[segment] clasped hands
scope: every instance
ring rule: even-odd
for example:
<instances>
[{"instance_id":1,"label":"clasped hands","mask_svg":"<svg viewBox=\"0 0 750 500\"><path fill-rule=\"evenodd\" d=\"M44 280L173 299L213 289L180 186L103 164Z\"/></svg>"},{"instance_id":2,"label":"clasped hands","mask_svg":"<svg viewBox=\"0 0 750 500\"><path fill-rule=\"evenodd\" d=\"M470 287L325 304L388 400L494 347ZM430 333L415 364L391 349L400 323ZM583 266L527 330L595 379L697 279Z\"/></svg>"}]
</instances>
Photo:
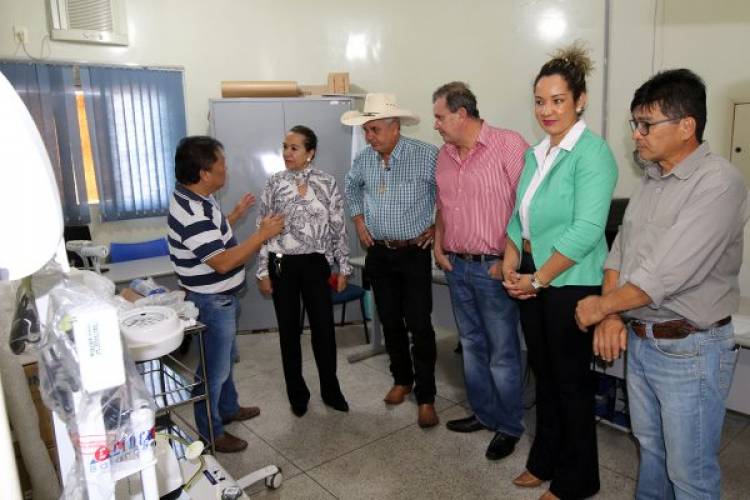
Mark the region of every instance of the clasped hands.
<instances>
[{"instance_id":1,"label":"clasped hands","mask_svg":"<svg viewBox=\"0 0 750 500\"><path fill-rule=\"evenodd\" d=\"M585 332L589 326L595 325L593 340L593 351L595 355L608 362L615 361L627 348L627 328L618 314L606 314L602 297L597 295L591 295L579 301L576 308L575 317L578 327Z\"/></svg>"},{"instance_id":2,"label":"clasped hands","mask_svg":"<svg viewBox=\"0 0 750 500\"><path fill-rule=\"evenodd\" d=\"M503 266L502 273L503 285L506 289L509 295L514 298L520 300L526 300L537 296L537 291L532 285L533 275L529 274L524 274L518 273L514 268Z\"/></svg>"}]
</instances>

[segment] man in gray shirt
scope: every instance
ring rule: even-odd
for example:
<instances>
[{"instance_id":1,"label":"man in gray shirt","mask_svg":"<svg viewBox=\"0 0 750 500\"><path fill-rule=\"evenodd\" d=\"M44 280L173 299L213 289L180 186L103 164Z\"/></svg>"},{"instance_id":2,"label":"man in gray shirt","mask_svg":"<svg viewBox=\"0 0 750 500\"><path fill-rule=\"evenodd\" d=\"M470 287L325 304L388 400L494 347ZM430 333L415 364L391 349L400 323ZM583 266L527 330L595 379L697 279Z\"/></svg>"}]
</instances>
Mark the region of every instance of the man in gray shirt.
<instances>
[{"instance_id":1,"label":"man in gray shirt","mask_svg":"<svg viewBox=\"0 0 750 500\"><path fill-rule=\"evenodd\" d=\"M702 138L706 120L706 95L703 80L687 69L659 72L636 91L631 105L633 137L644 176L625 213L622 226L606 263L602 296L590 296L579 302L575 316L580 327L595 325L594 352L606 361L614 360L627 348L627 382L632 429L640 445L640 464L636 498L720 498L720 476L718 453L727 397L737 356L731 314L736 311L739 299L738 276L743 256L743 238L747 193L741 173L725 159L712 153Z\"/></svg>"}]
</instances>

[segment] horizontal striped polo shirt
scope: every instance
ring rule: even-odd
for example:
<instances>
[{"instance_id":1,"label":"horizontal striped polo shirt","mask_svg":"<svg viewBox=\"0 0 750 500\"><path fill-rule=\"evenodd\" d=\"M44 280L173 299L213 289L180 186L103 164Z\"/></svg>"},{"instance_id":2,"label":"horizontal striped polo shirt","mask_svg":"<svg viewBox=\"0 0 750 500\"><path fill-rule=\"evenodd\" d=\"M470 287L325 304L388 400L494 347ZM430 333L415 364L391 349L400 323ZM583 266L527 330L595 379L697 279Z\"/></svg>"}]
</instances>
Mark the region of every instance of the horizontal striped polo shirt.
<instances>
[{"instance_id":1,"label":"horizontal striped polo shirt","mask_svg":"<svg viewBox=\"0 0 750 500\"><path fill-rule=\"evenodd\" d=\"M185 289L202 294L231 294L240 290L245 284L245 272L243 264L225 274L219 273L205 262L227 249L238 245L230 226L213 196L204 197L177 183L170 204L168 222L168 239L170 258L180 283Z\"/></svg>"}]
</instances>

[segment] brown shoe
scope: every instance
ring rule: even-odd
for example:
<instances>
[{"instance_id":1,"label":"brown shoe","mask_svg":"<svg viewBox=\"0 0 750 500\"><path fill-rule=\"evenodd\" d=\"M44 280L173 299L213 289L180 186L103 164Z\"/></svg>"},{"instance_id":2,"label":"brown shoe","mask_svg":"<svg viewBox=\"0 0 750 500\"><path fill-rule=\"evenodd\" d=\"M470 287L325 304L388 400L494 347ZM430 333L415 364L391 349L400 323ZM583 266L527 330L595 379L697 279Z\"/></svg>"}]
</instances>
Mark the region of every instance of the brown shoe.
<instances>
[{"instance_id":1,"label":"brown shoe","mask_svg":"<svg viewBox=\"0 0 750 500\"><path fill-rule=\"evenodd\" d=\"M222 424L225 425L235 421L242 421L250 419L255 417L260 414L260 409L257 407L251 406L249 407L240 407L239 411L235 415L228 417L222 419Z\"/></svg>"},{"instance_id":2,"label":"brown shoe","mask_svg":"<svg viewBox=\"0 0 750 500\"><path fill-rule=\"evenodd\" d=\"M249 444L244 440L232 435L225 431L222 435L216 437L214 442L216 451L224 453L234 453L242 451L246 449Z\"/></svg>"},{"instance_id":3,"label":"brown shoe","mask_svg":"<svg viewBox=\"0 0 750 500\"><path fill-rule=\"evenodd\" d=\"M385 403L393 405L400 404L404 401L406 397L412 390L412 386L402 385L394 385L392 387L384 398Z\"/></svg>"},{"instance_id":4,"label":"brown shoe","mask_svg":"<svg viewBox=\"0 0 750 500\"><path fill-rule=\"evenodd\" d=\"M526 470L523 472L512 481L514 485L521 487L532 488L536 487L540 485L544 482L543 480L538 478Z\"/></svg>"},{"instance_id":5,"label":"brown shoe","mask_svg":"<svg viewBox=\"0 0 750 500\"><path fill-rule=\"evenodd\" d=\"M435 426L439 423L439 419L433 404L420 404L418 407L418 424L420 428L427 428Z\"/></svg>"},{"instance_id":6,"label":"brown shoe","mask_svg":"<svg viewBox=\"0 0 750 500\"><path fill-rule=\"evenodd\" d=\"M548 490L539 497L539 500L561 500L557 496L552 493L552 492Z\"/></svg>"}]
</instances>

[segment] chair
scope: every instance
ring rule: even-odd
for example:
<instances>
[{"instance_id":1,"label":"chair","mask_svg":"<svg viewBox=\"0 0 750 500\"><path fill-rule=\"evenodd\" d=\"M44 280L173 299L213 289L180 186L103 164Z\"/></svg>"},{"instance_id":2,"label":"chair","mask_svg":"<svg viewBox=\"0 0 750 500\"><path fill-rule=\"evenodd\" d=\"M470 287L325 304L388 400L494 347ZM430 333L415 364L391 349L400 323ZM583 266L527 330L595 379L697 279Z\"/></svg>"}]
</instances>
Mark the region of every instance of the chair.
<instances>
[{"instance_id":1,"label":"chair","mask_svg":"<svg viewBox=\"0 0 750 500\"><path fill-rule=\"evenodd\" d=\"M367 318L365 306L365 290L360 286L352 284L347 284L347 287L341 292L331 292L333 305L342 305L341 320L339 326L343 326L345 321L346 303L356 300L359 300L362 317L366 343L370 342L369 332L367 324ZM301 325L304 329L305 312L304 303L301 309Z\"/></svg>"},{"instance_id":2,"label":"chair","mask_svg":"<svg viewBox=\"0 0 750 500\"><path fill-rule=\"evenodd\" d=\"M112 263L128 261L153 257L170 255L166 239L163 237L156 239L142 242L130 243L122 243L112 242L110 248L110 262Z\"/></svg>"},{"instance_id":3,"label":"chair","mask_svg":"<svg viewBox=\"0 0 750 500\"><path fill-rule=\"evenodd\" d=\"M88 225L79 225L75 226L64 226L64 240L67 242L73 240L91 240L91 233ZM69 250L66 250L69 263L75 267L83 268L85 265L81 256Z\"/></svg>"}]
</instances>

